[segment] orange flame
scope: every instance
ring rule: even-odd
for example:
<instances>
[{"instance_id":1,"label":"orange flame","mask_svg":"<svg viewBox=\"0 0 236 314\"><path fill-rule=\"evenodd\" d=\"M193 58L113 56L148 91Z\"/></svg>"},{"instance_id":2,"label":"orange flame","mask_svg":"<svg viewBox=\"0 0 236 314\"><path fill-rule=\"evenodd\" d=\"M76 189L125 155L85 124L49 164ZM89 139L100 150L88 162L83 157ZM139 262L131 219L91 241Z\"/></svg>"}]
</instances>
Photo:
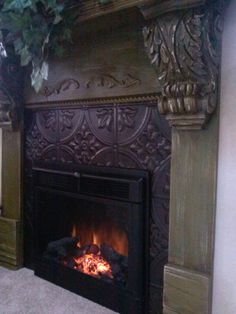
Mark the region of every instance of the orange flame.
<instances>
[{"instance_id":1,"label":"orange flame","mask_svg":"<svg viewBox=\"0 0 236 314\"><path fill-rule=\"evenodd\" d=\"M105 243L110 246L114 248L117 252L124 256L128 256L128 239L127 235L124 230L123 230L114 224L105 223L95 227L91 227L87 225L83 225L77 226L73 225L72 232L72 237L79 237L80 241L77 244L78 247L82 247L91 244L95 244L100 247L100 245Z\"/></svg>"}]
</instances>

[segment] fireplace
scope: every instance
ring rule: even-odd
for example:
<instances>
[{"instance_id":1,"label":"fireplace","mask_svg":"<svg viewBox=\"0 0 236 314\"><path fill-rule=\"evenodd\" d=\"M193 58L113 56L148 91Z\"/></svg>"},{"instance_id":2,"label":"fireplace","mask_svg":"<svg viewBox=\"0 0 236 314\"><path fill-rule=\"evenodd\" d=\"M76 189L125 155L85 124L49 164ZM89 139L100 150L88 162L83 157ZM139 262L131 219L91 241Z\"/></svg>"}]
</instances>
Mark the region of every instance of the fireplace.
<instances>
[{"instance_id":1,"label":"fireplace","mask_svg":"<svg viewBox=\"0 0 236 314\"><path fill-rule=\"evenodd\" d=\"M35 200L35 208L34 223L35 235L34 244L35 274L54 283L81 295L116 311L120 313L147 313L148 269L148 258L149 236L148 223L149 215L148 192L149 180L147 171L93 166L45 166L38 166L33 169Z\"/></svg>"}]
</instances>

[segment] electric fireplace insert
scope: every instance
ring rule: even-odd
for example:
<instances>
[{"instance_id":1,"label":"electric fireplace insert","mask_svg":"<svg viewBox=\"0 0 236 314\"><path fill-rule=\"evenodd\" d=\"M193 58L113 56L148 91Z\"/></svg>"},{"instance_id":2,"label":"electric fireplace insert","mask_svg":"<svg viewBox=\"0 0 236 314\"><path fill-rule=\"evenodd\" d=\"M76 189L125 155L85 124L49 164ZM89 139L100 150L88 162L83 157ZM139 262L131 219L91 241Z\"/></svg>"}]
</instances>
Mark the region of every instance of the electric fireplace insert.
<instances>
[{"instance_id":1,"label":"electric fireplace insert","mask_svg":"<svg viewBox=\"0 0 236 314\"><path fill-rule=\"evenodd\" d=\"M36 275L120 313L139 314L147 313L148 287L148 264L149 232L148 228L149 214L149 177L146 171L138 170L89 166L59 166L55 165L41 168L39 164L33 170L33 178L35 195L34 214L34 251L35 271Z\"/></svg>"}]
</instances>

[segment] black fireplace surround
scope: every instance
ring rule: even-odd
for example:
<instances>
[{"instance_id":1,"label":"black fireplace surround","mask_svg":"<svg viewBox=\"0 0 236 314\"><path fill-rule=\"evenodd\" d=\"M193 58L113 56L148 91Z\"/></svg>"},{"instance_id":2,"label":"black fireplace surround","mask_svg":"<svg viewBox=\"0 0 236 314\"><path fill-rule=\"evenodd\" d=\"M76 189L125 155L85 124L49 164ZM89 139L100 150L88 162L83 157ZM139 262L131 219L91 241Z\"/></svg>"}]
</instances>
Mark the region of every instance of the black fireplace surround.
<instances>
[{"instance_id":1,"label":"black fireplace surround","mask_svg":"<svg viewBox=\"0 0 236 314\"><path fill-rule=\"evenodd\" d=\"M35 274L69 290L120 313L139 314L148 313L148 279L149 217L149 176L147 171L141 170L101 167L97 166L59 165L42 165L37 164L33 169L34 200L34 254Z\"/></svg>"}]
</instances>

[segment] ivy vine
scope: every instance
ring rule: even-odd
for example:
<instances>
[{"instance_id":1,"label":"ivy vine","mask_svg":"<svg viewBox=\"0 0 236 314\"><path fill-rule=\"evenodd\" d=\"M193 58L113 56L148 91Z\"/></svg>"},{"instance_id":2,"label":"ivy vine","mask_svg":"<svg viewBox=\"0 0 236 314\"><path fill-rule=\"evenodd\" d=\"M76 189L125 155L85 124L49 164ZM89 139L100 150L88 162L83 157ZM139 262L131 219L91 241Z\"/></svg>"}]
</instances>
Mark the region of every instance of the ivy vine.
<instances>
[{"instance_id":1,"label":"ivy vine","mask_svg":"<svg viewBox=\"0 0 236 314\"><path fill-rule=\"evenodd\" d=\"M71 42L72 28L74 27L79 14L79 10L69 10L71 4L76 2L72 0L19 0L0 0L0 51L1 57L7 57L7 47L13 47L15 54L19 56L22 67L31 64L32 68L31 77L31 83L37 93L42 86L44 80L48 79L48 55L50 51L58 56L62 56L64 52L65 43ZM109 0L97 0L103 5L111 1Z\"/></svg>"}]
</instances>

